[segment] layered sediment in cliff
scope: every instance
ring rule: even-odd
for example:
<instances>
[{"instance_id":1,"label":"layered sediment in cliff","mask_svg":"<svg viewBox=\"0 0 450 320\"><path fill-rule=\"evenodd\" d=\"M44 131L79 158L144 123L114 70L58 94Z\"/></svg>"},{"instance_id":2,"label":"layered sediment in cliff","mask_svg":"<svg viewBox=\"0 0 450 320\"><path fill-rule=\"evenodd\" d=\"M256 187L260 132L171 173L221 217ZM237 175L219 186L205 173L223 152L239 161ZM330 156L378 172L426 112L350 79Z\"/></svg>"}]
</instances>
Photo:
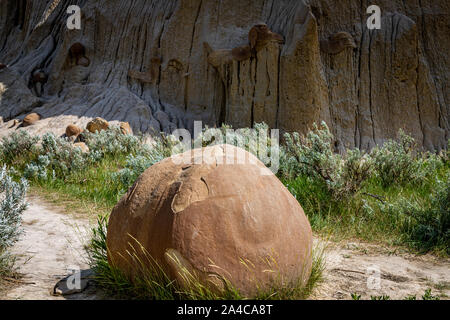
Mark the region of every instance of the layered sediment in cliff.
<instances>
[{"instance_id":1,"label":"layered sediment in cliff","mask_svg":"<svg viewBox=\"0 0 450 320\"><path fill-rule=\"evenodd\" d=\"M449 82L450 70L450 4L445 0L377 1L382 10L381 30L368 30L366 26L368 1L344 0L293 1L289 0L172 0L136 1L114 0L106 2L87 0L19 1L5 0L0 3L0 62L8 66L0 70L0 115L3 119L0 130L4 133L14 129L12 120L23 118L28 112L38 112L42 117L39 124L25 129L36 133L51 130L62 134L69 123L84 125L90 118L99 116L111 121L129 121L135 132L170 132L176 128L192 128L195 120L210 126L228 123L236 127L250 127L252 123L264 121L274 128L305 133L314 122L327 121L336 137L336 149L341 150L345 147L370 148L394 136L400 128L413 135L420 144L428 149L442 149L449 138L450 98ZM80 6L82 14L81 30L67 30L67 6L75 4ZM272 41L252 40L249 33L255 25L263 24L276 35Z\"/></svg>"}]
</instances>

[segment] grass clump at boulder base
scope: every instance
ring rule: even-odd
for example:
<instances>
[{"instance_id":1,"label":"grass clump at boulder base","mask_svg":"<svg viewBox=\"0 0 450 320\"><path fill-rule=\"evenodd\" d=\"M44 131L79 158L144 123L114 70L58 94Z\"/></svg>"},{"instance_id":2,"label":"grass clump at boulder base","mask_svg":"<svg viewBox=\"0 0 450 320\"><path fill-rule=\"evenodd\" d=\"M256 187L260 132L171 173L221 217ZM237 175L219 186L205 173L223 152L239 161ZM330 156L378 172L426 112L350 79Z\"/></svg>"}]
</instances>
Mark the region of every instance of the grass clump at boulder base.
<instances>
[{"instance_id":1,"label":"grass clump at boulder base","mask_svg":"<svg viewBox=\"0 0 450 320\"><path fill-rule=\"evenodd\" d=\"M336 239L358 239L403 247L418 252L430 252L447 257L450 252L450 187L450 147L438 153L423 152L416 147L414 139L400 131L397 139L388 141L369 152L350 148L341 154L334 153L334 137L323 122L303 137L297 134L287 134L280 149L280 168L277 175L302 206L315 232ZM86 143L90 151L85 153L71 145L66 139L47 134L41 137L30 136L26 131L18 130L0 141L0 165L8 167L12 176L18 181L23 176L27 177L32 188L53 198L71 200L74 206L93 205L101 209L102 213L110 212L112 208L145 169L171 155L175 142L172 137L163 134L150 145L143 136L123 135L118 127L92 134L86 132ZM159 282L145 277L137 287L106 262L106 255L97 255L93 260L99 275L104 277L103 283L117 293L136 297L171 298L208 297L209 293L183 293L174 283L161 280L161 292L155 292L158 288L146 289L150 282L154 284ZM258 123L258 128L269 131L266 125ZM203 144L215 144L211 139ZM98 247L92 252L101 253ZM217 130L225 130L230 127L226 126ZM279 298L283 290L277 290ZM156 279L165 279L162 274Z\"/></svg>"}]
</instances>

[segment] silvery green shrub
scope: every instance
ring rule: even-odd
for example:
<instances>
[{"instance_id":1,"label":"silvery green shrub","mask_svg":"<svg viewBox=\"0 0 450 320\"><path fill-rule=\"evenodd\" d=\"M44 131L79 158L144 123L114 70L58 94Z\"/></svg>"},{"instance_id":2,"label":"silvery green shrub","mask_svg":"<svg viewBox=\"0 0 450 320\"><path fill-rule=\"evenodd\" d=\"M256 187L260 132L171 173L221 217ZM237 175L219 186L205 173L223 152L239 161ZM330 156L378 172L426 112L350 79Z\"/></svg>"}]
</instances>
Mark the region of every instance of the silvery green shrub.
<instances>
[{"instance_id":1,"label":"silvery green shrub","mask_svg":"<svg viewBox=\"0 0 450 320\"><path fill-rule=\"evenodd\" d=\"M174 143L170 137L163 136L160 138L156 138L152 145L142 144L138 150L137 154L132 154L128 155L125 165L125 167L118 172L112 174L114 180L119 180L125 189L131 186L134 182L146 169L167 157L171 156Z\"/></svg>"},{"instance_id":2,"label":"silvery green shrub","mask_svg":"<svg viewBox=\"0 0 450 320\"><path fill-rule=\"evenodd\" d=\"M283 175L287 178L294 178L299 175L305 174L315 177L320 177L326 180L331 180L330 175L337 170L340 165L341 157L333 152L332 144L333 136L325 122L322 123L320 128L314 122L312 131L308 132L307 137L301 137L299 133L295 132L291 134L287 133L284 136L285 140L285 144L283 148L281 166Z\"/></svg>"},{"instance_id":3,"label":"silvery green shrub","mask_svg":"<svg viewBox=\"0 0 450 320\"><path fill-rule=\"evenodd\" d=\"M23 173L25 178L31 180L46 181L50 179L54 180L56 173L54 169L52 171L52 176L49 176L47 168L51 165L50 155L39 155L36 162L33 162L26 164Z\"/></svg>"},{"instance_id":4,"label":"silvery green shrub","mask_svg":"<svg viewBox=\"0 0 450 320\"><path fill-rule=\"evenodd\" d=\"M136 153L142 145L142 141L139 136L131 135L126 135L122 134L118 126L111 126L109 130L104 130L94 133L88 133L90 132L83 133L87 145L91 153L101 154L102 156L109 155L114 155L132 153Z\"/></svg>"},{"instance_id":5,"label":"silvery green shrub","mask_svg":"<svg viewBox=\"0 0 450 320\"><path fill-rule=\"evenodd\" d=\"M428 201L418 198L409 198L401 197L392 203L378 203L379 208L384 214L389 215L397 220L397 224L401 226L406 241L419 249L428 250L434 247L443 247L450 255L450 174L447 174L444 179L438 180L433 190L428 196Z\"/></svg>"},{"instance_id":6,"label":"silvery green shrub","mask_svg":"<svg viewBox=\"0 0 450 320\"><path fill-rule=\"evenodd\" d=\"M31 136L28 132L23 130L18 130L7 136L2 138L2 141L0 145L0 151L2 163L11 164L17 159L28 159L37 152L37 144L39 141L39 137Z\"/></svg>"},{"instance_id":7,"label":"silvery green shrub","mask_svg":"<svg viewBox=\"0 0 450 320\"><path fill-rule=\"evenodd\" d=\"M253 128L242 128L234 130L230 125L223 125L219 128L213 128L205 127L199 135L194 141L194 146L200 146L204 147L227 143L242 148L256 156L258 156L261 143L266 142L263 147L268 148L267 151L270 151L271 142L270 135L270 128L266 123L262 122L260 123L254 123ZM264 156L270 156L270 152L264 154ZM267 140L263 141L263 136L264 134ZM266 151L265 149L260 151Z\"/></svg>"},{"instance_id":8,"label":"silvery green shrub","mask_svg":"<svg viewBox=\"0 0 450 320\"><path fill-rule=\"evenodd\" d=\"M352 149L347 151L342 163L342 167L340 169L340 174L338 179L336 179L335 186L332 186L332 188L338 196L344 196L347 194L353 194L359 191L365 181L370 178L373 172L373 161L369 155L363 153L358 149Z\"/></svg>"},{"instance_id":9,"label":"silvery green shrub","mask_svg":"<svg viewBox=\"0 0 450 320\"><path fill-rule=\"evenodd\" d=\"M385 187L396 184L401 185L414 182L423 177L422 162L421 154L417 152L415 140L410 136L404 133L403 130L400 130L398 140L389 140L380 147L376 147L372 150L371 155L374 161L376 175L380 178L381 184Z\"/></svg>"},{"instance_id":10,"label":"silvery green shrub","mask_svg":"<svg viewBox=\"0 0 450 320\"><path fill-rule=\"evenodd\" d=\"M45 133L42 138L42 153L38 160L37 166L44 167L56 172L57 175L62 176L70 171L77 171L86 167L87 163L85 154L78 148L74 148L72 143L65 139L66 138L57 137L52 133Z\"/></svg>"},{"instance_id":11,"label":"silvery green shrub","mask_svg":"<svg viewBox=\"0 0 450 320\"><path fill-rule=\"evenodd\" d=\"M411 230L411 240L416 246L428 249L434 246L440 246L445 247L448 254L450 253L450 175L447 175L444 181L439 181L433 193L429 194L430 200L430 207L420 205L405 209L410 218L410 224L406 227Z\"/></svg>"},{"instance_id":12,"label":"silvery green shrub","mask_svg":"<svg viewBox=\"0 0 450 320\"><path fill-rule=\"evenodd\" d=\"M23 171L26 178L31 180L46 181L50 179L54 180L57 176L62 177L68 173L68 172L81 170L88 165L88 156L83 153L79 148L74 148L71 142L64 138L57 137L52 133L47 133L42 136L40 147L36 149L37 156L34 161L25 164Z\"/></svg>"},{"instance_id":13,"label":"silvery green shrub","mask_svg":"<svg viewBox=\"0 0 450 320\"><path fill-rule=\"evenodd\" d=\"M41 166L33 162L32 163L26 164L24 170L24 177L30 180L37 180L46 181L48 178L47 171L46 167Z\"/></svg>"},{"instance_id":14,"label":"silvery green shrub","mask_svg":"<svg viewBox=\"0 0 450 320\"><path fill-rule=\"evenodd\" d=\"M145 170L157 162L159 162L151 158L140 155L137 156L133 155L128 155L126 162L125 167L118 172L113 174L113 178L114 180L118 179L125 188L129 187Z\"/></svg>"},{"instance_id":15,"label":"silvery green shrub","mask_svg":"<svg viewBox=\"0 0 450 320\"><path fill-rule=\"evenodd\" d=\"M435 173L443 167L444 167L445 163L445 159L442 158L440 154L438 154L430 152L425 152L427 153L423 153L419 160L420 166L421 166L422 176L427 177L431 174Z\"/></svg>"},{"instance_id":16,"label":"silvery green shrub","mask_svg":"<svg viewBox=\"0 0 450 320\"><path fill-rule=\"evenodd\" d=\"M4 253L5 254L7 249L13 245L18 239L22 231L21 228L21 214L26 209L27 205L25 197L28 186L27 180L23 179L19 182L13 181L6 168L5 165L0 171L0 260Z\"/></svg>"},{"instance_id":17,"label":"silvery green shrub","mask_svg":"<svg viewBox=\"0 0 450 320\"><path fill-rule=\"evenodd\" d=\"M333 152L333 136L325 122L322 122L321 126L313 125L313 129L304 138L295 132L293 134L285 133L285 146L282 147L280 163L281 176L288 179L292 179L300 175L304 175L324 182L333 196L338 199L344 198L352 195L360 190L364 182L372 175L373 163L369 155L363 153L357 149L346 151L345 155L342 156Z\"/></svg>"},{"instance_id":18,"label":"silvery green shrub","mask_svg":"<svg viewBox=\"0 0 450 320\"><path fill-rule=\"evenodd\" d=\"M440 151L439 156L441 160L444 164L450 164L450 138L447 143L447 149L444 149Z\"/></svg>"}]
</instances>

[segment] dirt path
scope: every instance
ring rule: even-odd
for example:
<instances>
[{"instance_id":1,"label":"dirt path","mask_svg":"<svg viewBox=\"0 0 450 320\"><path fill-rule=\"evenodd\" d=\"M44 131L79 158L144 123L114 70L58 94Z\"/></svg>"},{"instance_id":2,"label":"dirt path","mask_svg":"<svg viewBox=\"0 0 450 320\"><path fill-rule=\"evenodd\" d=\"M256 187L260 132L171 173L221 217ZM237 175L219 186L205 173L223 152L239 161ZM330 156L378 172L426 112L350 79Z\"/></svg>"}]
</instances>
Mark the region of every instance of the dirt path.
<instances>
[{"instance_id":1,"label":"dirt path","mask_svg":"<svg viewBox=\"0 0 450 320\"><path fill-rule=\"evenodd\" d=\"M400 253L391 249L369 244L341 242L329 244L325 253L326 267L324 274L324 281L313 293L312 299L350 299L352 293L360 294L364 300L374 296L388 295L393 299L401 299L409 295L416 295L419 300L427 288L431 288L434 295L440 295L442 300L450 297L450 259L438 259L430 255L416 256L404 252ZM68 274L68 268L77 267L81 269L88 269L82 244L86 243L90 222L84 218L72 216L43 202L38 198L31 196L29 209L24 212L23 221L25 233L14 248L14 252L19 255L18 264L24 283L9 290L6 295L6 299L94 299L99 298L92 289L64 298L60 296L53 297L50 293L57 281Z\"/></svg>"},{"instance_id":2,"label":"dirt path","mask_svg":"<svg viewBox=\"0 0 450 320\"><path fill-rule=\"evenodd\" d=\"M420 300L427 289L431 289L433 295L445 299L450 299L450 259L439 259L431 255L416 255L410 254L401 249L395 250L391 248L368 244L346 242L348 243L329 244L325 254L326 266L324 273L324 281L314 294L313 299L351 299L351 293L361 294L361 299L371 299L371 296L389 295L391 299L403 299L413 294Z\"/></svg>"},{"instance_id":3,"label":"dirt path","mask_svg":"<svg viewBox=\"0 0 450 320\"><path fill-rule=\"evenodd\" d=\"M6 299L32 299L37 300L66 299L60 296L54 296L50 294L55 284L62 278L70 274L69 269L88 269L83 246L87 238L89 228L89 221L85 219L75 218L68 214L64 214L61 209L56 209L34 197L28 198L29 207L23 214L23 221L24 233L12 251L18 255L17 265L21 274L23 283L16 286L7 292ZM65 297L71 299L92 299L96 297L88 292Z\"/></svg>"}]
</instances>

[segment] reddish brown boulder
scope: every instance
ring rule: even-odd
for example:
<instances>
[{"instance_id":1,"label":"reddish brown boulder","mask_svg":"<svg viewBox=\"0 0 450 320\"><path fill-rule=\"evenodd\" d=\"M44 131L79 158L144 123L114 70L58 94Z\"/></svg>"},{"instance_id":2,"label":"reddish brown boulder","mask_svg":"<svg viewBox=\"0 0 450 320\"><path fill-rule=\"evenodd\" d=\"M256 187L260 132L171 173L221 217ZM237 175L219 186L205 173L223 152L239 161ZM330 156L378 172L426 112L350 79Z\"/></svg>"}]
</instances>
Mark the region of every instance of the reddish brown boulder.
<instances>
[{"instance_id":1,"label":"reddish brown boulder","mask_svg":"<svg viewBox=\"0 0 450 320\"><path fill-rule=\"evenodd\" d=\"M133 133L132 129L129 123L127 122L120 122L120 130L122 134L126 135L129 134L127 135L132 135Z\"/></svg>"},{"instance_id":2,"label":"reddish brown boulder","mask_svg":"<svg viewBox=\"0 0 450 320\"><path fill-rule=\"evenodd\" d=\"M5 64L1 63L0 64L0 70L5 69L7 66Z\"/></svg>"},{"instance_id":3,"label":"reddish brown boulder","mask_svg":"<svg viewBox=\"0 0 450 320\"><path fill-rule=\"evenodd\" d=\"M23 127L26 127L34 124L41 119L41 116L39 114L35 113L29 113L23 120Z\"/></svg>"},{"instance_id":4,"label":"reddish brown boulder","mask_svg":"<svg viewBox=\"0 0 450 320\"><path fill-rule=\"evenodd\" d=\"M109 123L105 119L98 117L89 122L86 127L89 132L94 133L98 131L99 132L103 130L107 130L109 127Z\"/></svg>"},{"instance_id":5,"label":"reddish brown boulder","mask_svg":"<svg viewBox=\"0 0 450 320\"><path fill-rule=\"evenodd\" d=\"M227 279L245 295L253 295L258 288L267 289L281 276L287 284L308 279L311 266L312 233L309 223L300 205L284 186L258 159L241 149L227 145L202 148L204 156L202 164L194 164L192 154L187 153L163 160L146 170L114 208L110 216L107 235L109 261L131 276L135 275L135 269L127 253L133 246L142 261L152 261L144 258L138 243L161 265L170 277L179 280L181 285L187 285L181 279L180 272L184 268L197 276L203 283L211 285L216 291L223 287L223 279ZM237 149L255 162L242 164L235 163ZM191 164L175 163L184 156L188 157ZM276 261L276 265L267 261Z\"/></svg>"},{"instance_id":6,"label":"reddish brown boulder","mask_svg":"<svg viewBox=\"0 0 450 320\"><path fill-rule=\"evenodd\" d=\"M83 153L89 153L89 149L87 145L83 142L78 142L73 144L74 148L80 148Z\"/></svg>"},{"instance_id":7,"label":"reddish brown boulder","mask_svg":"<svg viewBox=\"0 0 450 320\"><path fill-rule=\"evenodd\" d=\"M68 125L65 132L67 137L75 137L75 138L79 136L83 131L81 128L73 124L69 124L71 125Z\"/></svg>"}]
</instances>

